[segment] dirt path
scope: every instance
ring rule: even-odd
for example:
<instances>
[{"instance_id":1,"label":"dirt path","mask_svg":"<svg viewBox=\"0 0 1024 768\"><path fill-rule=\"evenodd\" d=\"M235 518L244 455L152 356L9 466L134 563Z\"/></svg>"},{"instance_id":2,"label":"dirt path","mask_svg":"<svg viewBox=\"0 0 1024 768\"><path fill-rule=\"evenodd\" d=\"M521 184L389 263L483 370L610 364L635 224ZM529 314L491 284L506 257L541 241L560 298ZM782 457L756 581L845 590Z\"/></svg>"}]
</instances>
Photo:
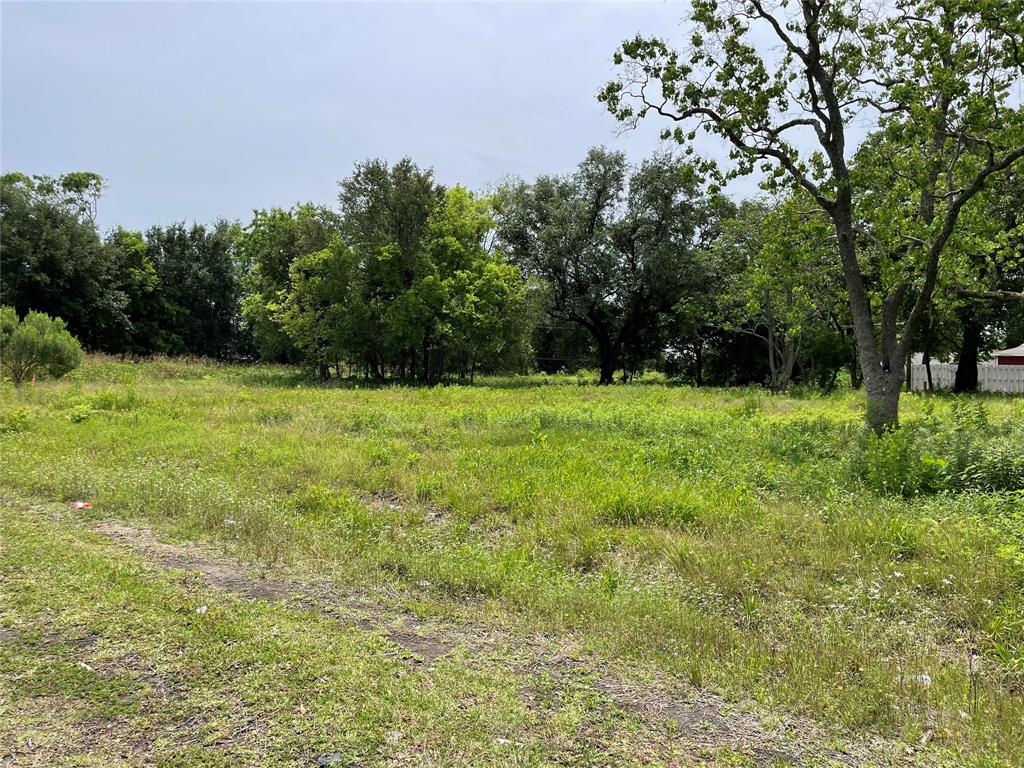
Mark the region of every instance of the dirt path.
<instances>
[{"instance_id":1,"label":"dirt path","mask_svg":"<svg viewBox=\"0 0 1024 768\"><path fill-rule=\"evenodd\" d=\"M748 755L757 766L920 764L910 750L882 740L850 744L842 751L821 747L827 741L821 728L810 721L790 717L769 728L761 720L712 693L675 684L664 688L635 684L596 659L573 652L571 646L542 637L518 637L482 626L420 621L396 605L361 594L341 591L324 581L300 580L292 576L263 576L237 561L197 544L173 544L160 541L151 529L117 522L96 523L93 530L161 567L199 574L207 588L230 593L245 599L287 604L291 607L314 611L341 623L382 635L409 664L431 664L461 648L466 658L511 658L516 671L530 680L542 674L554 678L585 675L595 690L614 705L651 721L675 723L677 737L698 756L724 747Z\"/></svg>"}]
</instances>

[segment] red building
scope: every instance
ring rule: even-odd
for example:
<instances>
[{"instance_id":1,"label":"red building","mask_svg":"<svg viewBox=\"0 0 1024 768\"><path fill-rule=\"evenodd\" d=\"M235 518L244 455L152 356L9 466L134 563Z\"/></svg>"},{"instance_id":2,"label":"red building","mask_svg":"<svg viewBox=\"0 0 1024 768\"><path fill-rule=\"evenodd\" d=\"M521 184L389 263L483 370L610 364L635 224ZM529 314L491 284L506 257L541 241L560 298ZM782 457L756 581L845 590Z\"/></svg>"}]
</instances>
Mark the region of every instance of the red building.
<instances>
[{"instance_id":1,"label":"red building","mask_svg":"<svg viewBox=\"0 0 1024 768\"><path fill-rule=\"evenodd\" d=\"M1024 343L1016 347L1004 350L998 351L993 354L998 365L1020 365L1024 366Z\"/></svg>"}]
</instances>

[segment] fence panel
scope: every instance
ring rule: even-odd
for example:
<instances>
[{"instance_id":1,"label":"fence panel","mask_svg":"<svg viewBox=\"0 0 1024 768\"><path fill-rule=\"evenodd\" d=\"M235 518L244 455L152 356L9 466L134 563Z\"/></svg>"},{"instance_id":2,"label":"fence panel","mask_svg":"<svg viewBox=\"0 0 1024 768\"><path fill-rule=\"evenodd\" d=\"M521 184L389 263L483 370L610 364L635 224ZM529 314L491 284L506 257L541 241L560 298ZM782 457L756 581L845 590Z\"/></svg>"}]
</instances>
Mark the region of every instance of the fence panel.
<instances>
[{"instance_id":1,"label":"fence panel","mask_svg":"<svg viewBox=\"0 0 1024 768\"><path fill-rule=\"evenodd\" d=\"M1024 366L978 365L978 388L983 391L1016 394L1024 394ZM933 389L952 389L958 365L933 363L931 367ZM925 364L912 364L911 369L911 388L915 391L927 390L927 373Z\"/></svg>"}]
</instances>

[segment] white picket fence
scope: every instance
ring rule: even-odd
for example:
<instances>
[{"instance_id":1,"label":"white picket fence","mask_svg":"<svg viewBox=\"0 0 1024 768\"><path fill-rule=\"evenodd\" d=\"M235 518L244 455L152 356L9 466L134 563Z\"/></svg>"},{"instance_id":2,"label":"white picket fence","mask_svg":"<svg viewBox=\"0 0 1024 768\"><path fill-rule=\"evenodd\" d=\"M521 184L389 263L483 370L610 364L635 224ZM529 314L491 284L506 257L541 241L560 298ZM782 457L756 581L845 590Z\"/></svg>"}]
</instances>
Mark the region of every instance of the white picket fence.
<instances>
[{"instance_id":1,"label":"white picket fence","mask_svg":"<svg viewBox=\"0 0 1024 768\"><path fill-rule=\"evenodd\" d=\"M996 365L978 365L978 379L979 389L983 391L1017 394L1024 394L1024 366ZM954 383L957 364L932 363L931 368L933 387L937 389L951 389ZM927 373L925 364L912 364L911 369L911 388L915 391L927 390Z\"/></svg>"}]
</instances>

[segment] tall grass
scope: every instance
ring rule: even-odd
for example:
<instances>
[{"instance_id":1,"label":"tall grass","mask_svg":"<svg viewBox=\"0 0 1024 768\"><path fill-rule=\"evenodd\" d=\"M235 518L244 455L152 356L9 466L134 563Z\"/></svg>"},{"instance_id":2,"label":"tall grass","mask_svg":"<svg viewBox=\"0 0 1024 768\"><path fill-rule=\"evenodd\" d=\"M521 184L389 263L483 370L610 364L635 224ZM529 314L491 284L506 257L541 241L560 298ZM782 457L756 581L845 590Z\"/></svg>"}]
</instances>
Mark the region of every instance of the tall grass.
<instances>
[{"instance_id":1,"label":"tall grass","mask_svg":"<svg viewBox=\"0 0 1024 768\"><path fill-rule=\"evenodd\" d=\"M857 394L787 398L746 391L698 390L655 382L601 389L577 378L529 377L453 387L316 387L286 369L172 361L133 364L93 358L72 380L16 390L5 386L0 414L1 484L17 495L93 501L95 516L141 519L184 537L215 539L245 558L315 567L348 584L385 584L415 591L418 610L498 623L519 631L571 632L596 654L656 668L684 680L854 729L915 737L926 730L966 760L994 754L1021 761L1024 675L1024 404L1009 398L904 397L904 430L878 438L867 437L861 427L863 402Z\"/></svg>"}]
</instances>

